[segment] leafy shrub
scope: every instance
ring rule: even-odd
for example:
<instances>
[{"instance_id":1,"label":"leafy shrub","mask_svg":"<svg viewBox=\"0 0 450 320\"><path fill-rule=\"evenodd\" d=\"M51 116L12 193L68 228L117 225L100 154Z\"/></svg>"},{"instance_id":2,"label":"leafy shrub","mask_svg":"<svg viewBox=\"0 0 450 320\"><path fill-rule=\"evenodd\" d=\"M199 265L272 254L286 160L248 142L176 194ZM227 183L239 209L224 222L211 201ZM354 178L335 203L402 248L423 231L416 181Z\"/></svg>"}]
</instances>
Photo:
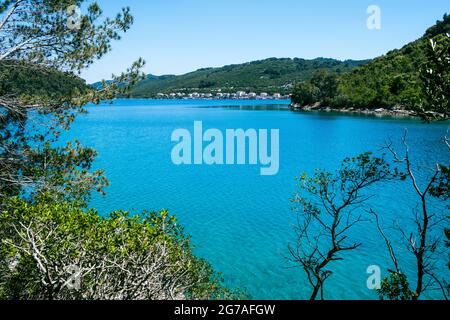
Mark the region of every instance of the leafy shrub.
<instances>
[{"instance_id":1,"label":"leafy shrub","mask_svg":"<svg viewBox=\"0 0 450 320\"><path fill-rule=\"evenodd\" d=\"M144 212L132 217L128 212L118 211L111 213L109 217L103 218L94 210L83 210L71 203L51 203L44 201L32 204L16 198L9 201L5 210L0 214L0 298L7 299L189 299L229 298L234 294L223 287L219 275L215 274L208 263L194 256L189 239L184 233L174 217L164 210L157 213Z\"/></svg>"}]
</instances>

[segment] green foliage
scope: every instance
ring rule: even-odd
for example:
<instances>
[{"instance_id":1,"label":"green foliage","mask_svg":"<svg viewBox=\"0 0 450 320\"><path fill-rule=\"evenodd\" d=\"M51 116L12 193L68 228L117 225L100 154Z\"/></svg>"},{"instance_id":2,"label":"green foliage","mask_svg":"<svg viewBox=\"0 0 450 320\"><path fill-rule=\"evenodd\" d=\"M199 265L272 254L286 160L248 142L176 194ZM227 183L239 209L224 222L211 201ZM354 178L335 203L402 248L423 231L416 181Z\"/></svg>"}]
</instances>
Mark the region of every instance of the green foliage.
<instances>
[{"instance_id":1,"label":"green foliage","mask_svg":"<svg viewBox=\"0 0 450 320\"><path fill-rule=\"evenodd\" d=\"M302 106L306 106L311 105L321 100L324 103L330 103L329 98L337 96L338 84L338 77L336 73L331 72L327 70L317 70L314 74L310 81L301 83L295 87L292 96L292 101L301 105Z\"/></svg>"},{"instance_id":2,"label":"green foliage","mask_svg":"<svg viewBox=\"0 0 450 320\"><path fill-rule=\"evenodd\" d=\"M243 64L225 66L220 68L212 68L202 69L180 76L164 76L160 77L150 76L145 80L137 84L133 89L131 95L134 97L154 97L158 93L164 93L181 92L185 93L200 92L213 92L220 89L224 92L248 91L273 93L278 92L283 94L292 92L292 87L295 83L311 79L316 70L324 69L334 73L341 73L352 70L357 66L365 63L368 61L341 61L330 59L319 58L314 60L294 59L283 59L271 58L264 60L251 62Z\"/></svg>"},{"instance_id":3,"label":"green foliage","mask_svg":"<svg viewBox=\"0 0 450 320\"><path fill-rule=\"evenodd\" d=\"M328 98L326 97L332 97L336 96L338 87L337 79L337 75L326 70L318 70L314 75L311 80L311 84L317 88L319 92L318 99L323 100Z\"/></svg>"},{"instance_id":4,"label":"green foliage","mask_svg":"<svg viewBox=\"0 0 450 320\"><path fill-rule=\"evenodd\" d=\"M335 102L343 105L332 105L338 107L349 107L366 109L385 108L402 108L409 102L412 97L416 97L420 95L420 83L419 74L420 68L424 60L424 53L426 45L426 41L421 39L406 46L399 50L394 50L381 57L374 60L367 65L359 68L343 76L339 80L339 95L340 99Z\"/></svg>"},{"instance_id":5,"label":"green foliage","mask_svg":"<svg viewBox=\"0 0 450 320\"><path fill-rule=\"evenodd\" d=\"M345 159L339 169L333 172L317 169L313 176L301 175L298 179L298 191L292 201L298 205L294 208L298 211L297 241L295 247L289 247L293 260L303 269L312 288L311 300L316 299L319 294L324 299L323 287L325 281L334 273L330 269L331 263L342 260L345 253L359 248L363 243L351 241L351 229L356 225L364 221L362 214L355 211L363 207L365 203L372 196L365 194L371 186L376 183L396 178L400 175L397 170L391 168L389 163L382 157L376 157L369 153L365 153L358 156Z\"/></svg>"},{"instance_id":6,"label":"green foliage","mask_svg":"<svg viewBox=\"0 0 450 320\"><path fill-rule=\"evenodd\" d=\"M449 91L449 77L448 38L445 34L450 27L450 16L445 15L443 21L438 21L436 25L427 30L423 37L397 50L393 50L384 55L341 75L337 79L337 90L324 90L322 94L316 97L316 102L336 108L374 109L378 108L393 109L402 109L430 111L434 111L448 115ZM293 103L301 103L303 99L297 99L303 95L293 95ZM432 38L437 44L434 49L429 45ZM304 85L300 89L305 89Z\"/></svg>"},{"instance_id":7,"label":"green foliage","mask_svg":"<svg viewBox=\"0 0 450 320\"><path fill-rule=\"evenodd\" d=\"M422 93L423 99L415 103L412 107L424 120L429 121L442 118L447 119L450 117L450 34L445 35L439 35L430 40L430 44L426 51L427 61L424 65L421 73L422 89Z\"/></svg>"},{"instance_id":8,"label":"green foliage","mask_svg":"<svg viewBox=\"0 0 450 320\"><path fill-rule=\"evenodd\" d=\"M0 155L0 299L221 299L238 296L223 287L221 279L204 260L194 257L189 239L177 223L176 219L166 211L155 213L144 212L136 217L120 210L103 219L96 211L86 209L92 191L102 192L107 183L101 170L93 172L92 166L96 153L93 149L84 147L77 141L61 146L57 143L62 130L68 130L77 115L85 112L84 105L126 94L142 76L140 69L145 62L140 58L125 72L96 87L88 87L75 75L111 49L110 41L120 39L120 32L127 31L133 20L127 7L113 19L104 18L100 7L92 1L16 0L0 1L0 32ZM86 9L81 17L80 28L69 29L67 7L74 4ZM73 289L70 285L74 275L81 280L80 286Z\"/></svg>"},{"instance_id":9,"label":"green foliage","mask_svg":"<svg viewBox=\"0 0 450 320\"><path fill-rule=\"evenodd\" d=\"M340 205L330 204L330 208L325 207L325 209L344 208L352 203L357 197L361 197L360 190L380 181L385 181L397 178L402 178L403 174L399 172L397 168L391 168L390 163L383 157L375 157L370 151L354 157L348 157L343 160L340 168L334 174L324 170L317 169L311 178L306 174L300 175L300 189L306 191L310 194L326 200L325 204L332 199L336 202L341 199ZM300 196L300 203L306 204L306 207L310 207L311 201ZM322 200L316 203L322 203Z\"/></svg>"},{"instance_id":10,"label":"green foliage","mask_svg":"<svg viewBox=\"0 0 450 320\"><path fill-rule=\"evenodd\" d=\"M134 299L150 299L169 298L171 288L179 288L172 293L180 297L196 299L227 298L233 294L222 287L219 275L215 274L209 264L193 255L189 239L178 224L176 219L166 211L155 213L144 212L140 215L132 216L127 212L118 211L111 213L109 217L103 218L94 210L84 211L73 203L65 202L56 203L46 200L32 204L16 198L9 201L7 207L0 215L0 270L0 299L109 299L113 298ZM80 288L70 288L65 284L72 274L66 268L72 265L80 267ZM127 286L126 281L145 275L145 271L149 272L153 266L154 270L143 278L141 282L127 284L134 290L126 290ZM118 294L121 290L125 290L122 297Z\"/></svg>"},{"instance_id":11,"label":"green foliage","mask_svg":"<svg viewBox=\"0 0 450 320\"><path fill-rule=\"evenodd\" d=\"M435 197L443 200L446 201L450 198L450 168L449 166L439 165L439 169L440 169L439 173L436 179L430 188L430 194Z\"/></svg>"},{"instance_id":12,"label":"green foliage","mask_svg":"<svg viewBox=\"0 0 450 320\"><path fill-rule=\"evenodd\" d=\"M0 0L0 7L5 17L9 17L2 26L2 30L8 30L2 34L0 60L24 60L34 63L49 65L62 69L79 71L87 67L111 50L110 41L120 39L120 33L128 30L133 22L133 18L130 14L129 8L123 8L114 19L108 18L103 18L103 13L97 2L82 0ZM67 9L73 5L80 7L85 6L84 14L80 17L79 27L70 28L69 23L70 13Z\"/></svg>"},{"instance_id":13,"label":"green foliage","mask_svg":"<svg viewBox=\"0 0 450 320\"><path fill-rule=\"evenodd\" d=\"M50 96L50 98L60 98L63 96L72 95L75 90L83 91L87 89L85 81L69 73L65 73L52 68L45 68L35 65L27 64L17 61L0 62L0 95L9 94L20 96L26 95L31 96L37 96L41 97Z\"/></svg>"},{"instance_id":14,"label":"green foliage","mask_svg":"<svg viewBox=\"0 0 450 320\"><path fill-rule=\"evenodd\" d=\"M214 81L204 80L204 79L200 81L199 85L199 89L204 89L214 87L216 83Z\"/></svg>"},{"instance_id":15,"label":"green foliage","mask_svg":"<svg viewBox=\"0 0 450 320\"><path fill-rule=\"evenodd\" d=\"M450 15L446 13L443 17L443 20L438 20L435 25L431 27L426 31L425 36L432 38L438 35L447 34L445 33L450 33Z\"/></svg>"},{"instance_id":16,"label":"green foliage","mask_svg":"<svg viewBox=\"0 0 450 320\"><path fill-rule=\"evenodd\" d=\"M97 154L94 149L82 146L79 141L75 141L75 143L69 142L63 147L51 147L50 143L46 142L42 148L31 149L27 154L29 161L22 169L25 176L40 177L40 181L30 190L25 190L27 196L32 198L41 194L51 195L53 201L71 201L81 206L87 206L90 197L93 190L104 194L104 188L108 186L108 182L104 175L104 170L92 171L92 164Z\"/></svg>"},{"instance_id":17,"label":"green foliage","mask_svg":"<svg viewBox=\"0 0 450 320\"><path fill-rule=\"evenodd\" d=\"M292 94L292 101L294 101L302 106L305 106L313 104L318 101L318 97L320 93L318 88L312 84L308 82L304 82L295 87L295 88Z\"/></svg>"},{"instance_id":18,"label":"green foliage","mask_svg":"<svg viewBox=\"0 0 450 320\"><path fill-rule=\"evenodd\" d=\"M128 70L100 89L89 88L75 74L109 51L111 41L119 39L119 33L127 30L133 22L127 7L113 19L104 18L98 5L89 1L15 0L17 1L0 1L1 14L0 67L0 198L24 194L34 194L51 189L56 190L70 190L76 192L66 198L78 199L86 197L87 190L101 188L98 182L104 183L104 178L98 177L101 172L89 173L90 165L95 155L89 148L83 148L78 143L69 144L64 148L52 148L53 143L57 141L62 130L69 129L77 114L85 112L84 107L89 102L97 103L103 99L110 99L121 93L125 93L141 76L140 69L144 63L141 59L134 63ZM69 29L67 7L73 4L80 6L88 2L86 12L81 18L79 29ZM62 169L60 174L56 174L58 165ZM66 160L68 165L61 165ZM73 185L68 187L67 182Z\"/></svg>"},{"instance_id":19,"label":"green foliage","mask_svg":"<svg viewBox=\"0 0 450 320\"><path fill-rule=\"evenodd\" d=\"M391 272L390 275L381 282L381 287L378 291L381 300L413 300L415 293L411 290L410 290L408 281L406 276L400 272Z\"/></svg>"}]
</instances>

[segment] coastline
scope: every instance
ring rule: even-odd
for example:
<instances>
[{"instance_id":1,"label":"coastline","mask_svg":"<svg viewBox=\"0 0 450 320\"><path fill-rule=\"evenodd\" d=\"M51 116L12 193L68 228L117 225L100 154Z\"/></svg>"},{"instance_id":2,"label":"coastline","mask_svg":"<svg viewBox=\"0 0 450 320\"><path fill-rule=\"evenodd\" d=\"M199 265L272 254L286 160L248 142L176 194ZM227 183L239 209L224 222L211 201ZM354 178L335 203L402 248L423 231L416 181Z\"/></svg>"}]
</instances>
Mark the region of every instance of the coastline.
<instances>
[{"instance_id":1,"label":"coastline","mask_svg":"<svg viewBox=\"0 0 450 320\"><path fill-rule=\"evenodd\" d=\"M303 106L299 104L295 103L291 103L289 106L292 111L303 111L307 112L311 111L326 112L334 112L348 114L372 115L379 116L405 117L406 118L417 118L414 112L415 111L398 109L391 110L382 108L374 109L369 109L347 108L335 108L322 106L319 104Z\"/></svg>"}]
</instances>

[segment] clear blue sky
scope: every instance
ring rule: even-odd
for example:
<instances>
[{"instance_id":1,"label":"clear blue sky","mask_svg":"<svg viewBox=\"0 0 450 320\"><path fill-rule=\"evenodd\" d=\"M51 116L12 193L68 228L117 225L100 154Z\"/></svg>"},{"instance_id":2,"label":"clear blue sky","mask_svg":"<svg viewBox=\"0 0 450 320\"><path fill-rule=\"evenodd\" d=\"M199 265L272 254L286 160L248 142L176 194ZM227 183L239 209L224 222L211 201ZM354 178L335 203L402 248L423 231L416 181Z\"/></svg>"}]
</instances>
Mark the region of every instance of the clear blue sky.
<instances>
[{"instance_id":1,"label":"clear blue sky","mask_svg":"<svg viewBox=\"0 0 450 320\"><path fill-rule=\"evenodd\" d=\"M327 57L339 59L362 59L373 58L418 38L430 26L446 12L450 12L450 0L341 0L189 0L100 0L99 3L105 11L105 15L113 15L124 6L129 6L135 18L135 23L130 31L123 35L122 40L113 44L113 52L81 74L90 83L110 76L123 70L140 56L148 62L144 72L158 75L165 74L181 74L204 67L212 67L245 62L272 57L299 57L304 58ZM382 30L369 30L366 25L368 16L366 12L368 5L377 5L381 8Z\"/></svg>"}]
</instances>

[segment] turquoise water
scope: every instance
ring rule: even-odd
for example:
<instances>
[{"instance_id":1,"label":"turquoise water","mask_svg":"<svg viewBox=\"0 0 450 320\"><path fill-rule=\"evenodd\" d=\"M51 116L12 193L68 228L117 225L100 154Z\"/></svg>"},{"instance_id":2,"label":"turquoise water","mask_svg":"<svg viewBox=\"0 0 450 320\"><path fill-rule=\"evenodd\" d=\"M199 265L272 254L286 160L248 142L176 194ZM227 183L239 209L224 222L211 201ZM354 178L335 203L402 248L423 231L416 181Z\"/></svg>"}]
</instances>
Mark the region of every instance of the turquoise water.
<instances>
[{"instance_id":1,"label":"turquoise water","mask_svg":"<svg viewBox=\"0 0 450 320\"><path fill-rule=\"evenodd\" d=\"M446 124L425 125L413 120L330 114L290 112L285 101L183 101L119 100L112 104L89 107L89 114L78 118L69 135L79 138L83 144L96 148L100 152L95 167L104 168L111 184L105 197L95 196L92 203L102 214L118 209L141 210L158 210L165 207L176 215L192 238L198 255L210 261L216 270L222 272L226 282L230 286L244 288L256 299L304 299L310 296L303 273L288 261L287 244L293 240L295 217L290 199L295 189L294 177L305 171L311 173L317 167L333 170L344 157L378 149L389 136L397 142L407 127L409 131L409 140L414 161L424 168L433 166L436 161L448 161L448 151L440 141L447 128ZM204 128L232 129L237 128L280 129L280 170L277 176L259 176L259 166L174 166L171 161L171 133L176 128L192 128L195 120L202 120ZM345 260L333 264L334 274L326 285L326 297L330 299L365 299L376 298L375 293L366 287L366 270L369 265L379 265L383 272L390 266L383 243L371 223L361 223L351 235L364 243L360 249L345 256ZM383 215L383 222L389 224L396 218L409 217L417 202L408 183L390 183L377 190L378 195L373 201L373 207ZM409 271L413 270L409 255L401 251L402 260ZM427 297L437 297L432 291ZM437 203L436 210L443 210ZM403 225L411 224L409 219Z\"/></svg>"}]
</instances>

